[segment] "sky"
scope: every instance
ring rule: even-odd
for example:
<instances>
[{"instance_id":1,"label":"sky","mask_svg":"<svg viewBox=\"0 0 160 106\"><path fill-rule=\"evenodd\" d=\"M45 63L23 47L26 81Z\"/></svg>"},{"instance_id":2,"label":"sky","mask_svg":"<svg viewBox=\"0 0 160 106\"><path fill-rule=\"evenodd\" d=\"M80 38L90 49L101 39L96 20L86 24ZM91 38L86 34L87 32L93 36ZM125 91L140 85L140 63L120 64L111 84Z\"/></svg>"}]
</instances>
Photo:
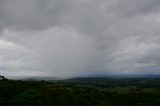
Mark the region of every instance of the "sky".
<instances>
[{"instance_id":1,"label":"sky","mask_svg":"<svg viewBox=\"0 0 160 106\"><path fill-rule=\"evenodd\" d=\"M93 75L102 75L125 74L160 74L160 0L0 0L0 74L8 76L40 76L67 77L71 77Z\"/></svg>"}]
</instances>

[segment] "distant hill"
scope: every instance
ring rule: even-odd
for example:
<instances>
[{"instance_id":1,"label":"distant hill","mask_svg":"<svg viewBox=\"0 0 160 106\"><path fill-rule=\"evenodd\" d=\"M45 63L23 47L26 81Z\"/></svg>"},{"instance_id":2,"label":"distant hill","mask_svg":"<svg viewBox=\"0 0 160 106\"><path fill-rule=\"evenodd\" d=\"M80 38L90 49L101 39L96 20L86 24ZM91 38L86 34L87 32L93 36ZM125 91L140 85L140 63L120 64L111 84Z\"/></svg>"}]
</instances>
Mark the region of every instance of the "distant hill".
<instances>
[{"instance_id":1,"label":"distant hill","mask_svg":"<svg viewBox=\"0 0 160 106\"><path fill-rule=\"evenodd\" d=\"M121 77L134 78L160 78L160 75L148 74L140 74L142 75L134 74L122 74L118 75L113 75L109 77Z\"/></svg>"},{"instance_id":2,"label":"distant hill","mask_svg":"<svg viewBox=\"0 0 160 106\"><path fill-rule=\"evenodd\" d=\"M134 74L120 74L116 75L90 75L86 76L72 77L69 78L65 77L60 78L62 77L52 77L50 76L46 77L48 76L43 77L42 75L42 77L38 76L40 77L35 76L31 77L25 77L27 76L23 77L24 76L11 78L10 79L20 80L31 81L42 81L40 80L51 81L61 80L70 79L80 79L78 78L83 79L84 77L84 79L88 78L92 78L96 79L94 78L98 79L96 78L100 79L98 78L102 79L106 79L110 78L108 79L113 78L160 78L160 75L150 74L140 74L142 75Z\"/></svg>"},{"instance_id":3,"label":"distant hill","mask_svg":"<svg viewBox=\"0 0 160 106\"><path fill-rule=\"evenodd\" d=\"M119 74L115 75L95 75L83 76L77 77L80 78L160 78L160 75L150 74Z\"/></svg>"}]
</instances>

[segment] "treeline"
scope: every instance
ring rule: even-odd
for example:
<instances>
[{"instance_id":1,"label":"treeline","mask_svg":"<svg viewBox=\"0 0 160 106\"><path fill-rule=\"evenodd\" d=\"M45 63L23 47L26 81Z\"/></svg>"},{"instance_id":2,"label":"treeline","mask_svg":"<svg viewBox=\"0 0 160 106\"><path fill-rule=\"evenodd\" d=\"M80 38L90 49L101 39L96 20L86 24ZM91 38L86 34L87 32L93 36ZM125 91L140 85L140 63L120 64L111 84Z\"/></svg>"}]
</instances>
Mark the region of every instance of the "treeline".
<instances>
[{"instance_id":1,"label":"treeline","mask_svg":"<svg viewBox=\"0 0 160 106\"><path fill-rule=\"evenodd\" d=\"M99 88L95 87L87 86L83 86L78 84L70 84L63 82L58 82L34 81L20 81L4 80L0 80L0 106L160 106L160 97L159 88L157 88L157 92L155 93L156 92L145 93L141 92L141 89L133 89L133 88L128 91L128 93L124 93L112 92L107 90L103 90Z\"/></svg>"},{"instance_id":2,"label":"treeline","mask_svg":"<svg viewBox=\"0 0 160 106\"><path fill-rule=\"evenodd\" d=\"M88 85L86 86L91 85L89 86L103 87L101 88L105 87L109 88L110 86L110 88L115 87L119 87L134 86L144 88L144 87L151 88L156 87L160 87L160 79L158 78L74 78L76 79L71 79L59 81L63 83L65 83L63 82L70 84L68 83L73 84L78 84L76 83L83 85Z\"/></svg>"}]
</instances>

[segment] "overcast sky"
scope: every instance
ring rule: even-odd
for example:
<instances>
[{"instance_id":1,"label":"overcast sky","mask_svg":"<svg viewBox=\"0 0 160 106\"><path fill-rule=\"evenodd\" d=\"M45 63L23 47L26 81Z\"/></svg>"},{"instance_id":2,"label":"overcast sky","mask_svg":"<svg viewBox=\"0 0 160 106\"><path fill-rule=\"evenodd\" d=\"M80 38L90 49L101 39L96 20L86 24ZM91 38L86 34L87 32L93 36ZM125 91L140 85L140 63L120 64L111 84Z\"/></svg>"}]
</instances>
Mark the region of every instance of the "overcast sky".
<instances>
[{"instance_id":1,"label":"overcast sky","mask_svg":"<svg viewBox=\"0 0 160 106\"><path fill-rule=\"evenodd\" d=\"M59 77L66 76L70 77L84 75L93 75L128 74L160 74L160 0L0 0L0 74L8 76L54 76Z\"/></svg>"}]
</instances>

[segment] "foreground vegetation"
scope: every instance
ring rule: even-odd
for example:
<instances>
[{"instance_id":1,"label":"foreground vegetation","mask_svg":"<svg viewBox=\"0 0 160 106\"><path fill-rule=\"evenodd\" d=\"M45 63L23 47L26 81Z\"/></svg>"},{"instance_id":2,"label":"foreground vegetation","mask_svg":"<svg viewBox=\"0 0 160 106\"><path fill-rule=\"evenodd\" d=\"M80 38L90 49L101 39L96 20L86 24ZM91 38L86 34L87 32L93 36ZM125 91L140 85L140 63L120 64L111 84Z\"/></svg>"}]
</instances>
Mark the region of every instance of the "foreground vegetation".
<instances>
[{"instance_id":1,"label":"foreground vegetation","mask_svg":"<svg viewBox=\"0 0 160 106\"><path fill-rule=\"evenodd\" d=\"M18 81L3 79L5 80L0 80L0 106L160 106L160 79L116 79L96 78L76 78L78 79L74 79L55 81Z\"/></svg>"}]
</instances>

